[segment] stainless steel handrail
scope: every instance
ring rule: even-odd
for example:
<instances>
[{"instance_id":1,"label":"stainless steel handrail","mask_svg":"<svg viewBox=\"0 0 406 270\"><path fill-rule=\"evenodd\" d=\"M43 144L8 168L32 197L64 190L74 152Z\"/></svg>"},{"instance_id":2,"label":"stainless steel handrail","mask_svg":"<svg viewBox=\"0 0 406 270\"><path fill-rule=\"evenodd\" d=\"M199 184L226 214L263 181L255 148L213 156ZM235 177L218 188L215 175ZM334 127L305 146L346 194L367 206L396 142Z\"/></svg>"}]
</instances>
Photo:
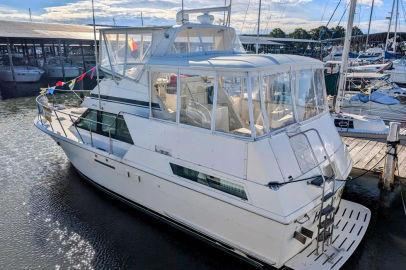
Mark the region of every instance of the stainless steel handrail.
<instances>
[{"instance_id":1,"label":"stainless steel handrail","mask_svg":"<svg viewBox=\"0 0 406 270\"><path fill-rule=\"evenodd\" d=\"M316 254L319 250L319 241L318 237L320 236L320 229L321 219L322 215L321 212L324 207L325 187L326 182L326 178L323 173L321 166L321 164L325 161L319 162L316 156L312 147L307 133L311 132L315 132L322 146L325 157L329 163L333 171L333 186L332 188L333 196L331 199L331 206L333 206L335 197L334 195L335 189L335 179L337 175L329 154L325 146L324 141L321 136L318 130L313 128L302 131L296 132L292 135L288 135L289 139L290 138L300 135L303 135L306 139L307 143L309 144L312 156L316 163L319 163L315 167L319 168L323 181L322 185L323 185L322 191L321 204L320 210L318 218L319 222L318 223L317 230L316 243L317 249ZM334 225L335 212L333 210L333 217L332 215L333 222L330 239L328 241L331 243L333 237ZM325 230L323 230L322 253L324 252L325 236Z\"/></svg>"},{"instance_id":2,"label":"stainless steel handrail","mask_svg":"<svg viewBox=\"0 0 406 270\"><path fill-rule=\"evenodd\" d=\"M116 122L110 123L112 124L107 124L97 121L91 119L87 119L80 116L73 115L56 108L43 103L39 99L46 95L39 95L36 99L37 106L38 110L38 115L40 122L44 125L44 117L49 123L51 128L54 133L55 130L52 124L52 120L49 122L44 115L46 110L50 112L50 117L52 117L52 113L54 114L66 138L68 138L67 133L59 115L60 114L68 116L78 135L82 143L86 143L83 138L83 137L78 128L77 123L78 119L84 119L88 122L101 125L107 128L109 139L109 148L108 152L113 155L113 139L111 133L113 126ZM89 125L90 142L91 146L94 147L93 136L93 131ZM116 116L115 121L121 113L120 111Z\"/></svg>"}]
</instances>

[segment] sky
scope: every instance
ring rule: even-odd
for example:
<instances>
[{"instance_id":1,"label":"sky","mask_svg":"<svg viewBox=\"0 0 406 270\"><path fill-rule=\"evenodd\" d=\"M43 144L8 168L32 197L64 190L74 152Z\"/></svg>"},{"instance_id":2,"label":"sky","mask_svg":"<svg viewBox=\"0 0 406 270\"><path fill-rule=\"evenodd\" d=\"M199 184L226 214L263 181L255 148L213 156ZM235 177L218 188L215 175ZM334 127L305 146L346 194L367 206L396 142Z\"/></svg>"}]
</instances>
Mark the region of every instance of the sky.
<instances>
[{"instance_id":1,"label":"sky","mask_svg":"<svg viewBox=\"0 0 406 270\"><path fill-rule=\"evenodd\" d=\"M278 27L288 33L299 27L310 29L322 25L326 25L330 19L329 27L340 25L345 27L348 11L344 13L350 0L262 0L261 33L268 33L273 29ZM95 6L96 24L102 24L113 25L114 21L117 25L128 26L141 26L141 12L143 13L144 25L174 25L176 13L181 7L181 0L94 0ZM0 20L10 20L29 21L29 8L32 14L32 20L36 22L63 23L88 24L92 23L91 0L27 0L23 1L9 0L0 0ZM232 0L232 6L231 25L241 33L255 33L256 29L259 0ZM371 26L371 32L386 32L388 27L388 16L391 10L393 0L375 0ZM368 24L372 0L358 0L355 17L354 24L366 32ZM209 7L219 5L222 0L184 0L184 8ZM406 32L406 0L399 0L398 30ZM215 20L221 20L224 15L218 14ZM333 13L338 4L337 11Z\"/></svg>"}]
</instances>

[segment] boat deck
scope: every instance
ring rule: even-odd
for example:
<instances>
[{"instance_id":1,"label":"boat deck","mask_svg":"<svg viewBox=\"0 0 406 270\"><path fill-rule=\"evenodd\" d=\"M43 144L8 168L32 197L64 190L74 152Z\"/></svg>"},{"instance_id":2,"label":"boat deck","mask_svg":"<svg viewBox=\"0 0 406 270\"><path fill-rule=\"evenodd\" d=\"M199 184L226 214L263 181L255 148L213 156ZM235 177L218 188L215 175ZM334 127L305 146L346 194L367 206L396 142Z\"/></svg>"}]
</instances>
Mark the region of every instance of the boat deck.
<instances>
[{"instance_id":1,"label":"boat deck","mask_svg":"<svg viewBox=\"0 0 406 270\"><path fill-rule=\"evenodd\" d=\"M343 141L348 147L351 157L354 163L353 169L357 170L364 171L370 170L375 173L381 173L383 169L385 161L384 157L386 153L387 148L386 143L373 140L356 138L352 137L342 137ZM406 179L406 145L398 145L398 170L395 171L395 175L401 178Z\"/></svg>"},{"instance_id":2,"label":"boat deck","mask_svg":"<svg viewBox=\"0 0 406 270\"><path fill-rule=\"evenodd\" d=\"M43 118L43 123L46 128L50 131L54 132L60 135L68 138L75 141L79 141L78 137L69 129L72 125L72 121L74 121L82 114L85 109L83 108L75 108L71 109L64 109L57 112L57 116L53 111L51 117L51 121L45 121Z\"/></svg>"}]
</instances>

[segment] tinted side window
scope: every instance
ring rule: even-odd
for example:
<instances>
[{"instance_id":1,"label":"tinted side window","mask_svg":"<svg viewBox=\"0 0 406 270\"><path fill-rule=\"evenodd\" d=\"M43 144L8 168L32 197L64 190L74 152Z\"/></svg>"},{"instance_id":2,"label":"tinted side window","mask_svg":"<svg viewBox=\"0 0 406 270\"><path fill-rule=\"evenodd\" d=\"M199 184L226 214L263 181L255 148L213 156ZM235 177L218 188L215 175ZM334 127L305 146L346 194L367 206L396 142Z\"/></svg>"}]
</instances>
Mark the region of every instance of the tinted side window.
<instances>
[{"instance_id":1,"label":"tinted side window","mask_svg":"<svg viewBox=\"0 0 406 270\"><path fill-rule=\"evenodd\" d=\"M130 133L123 117L124 116L119 115L116 120L116 126L114 138L118 140L126 142L130 144L133 144L133 141L131 137Z\"/></svg>"},{"instance_id":2,"label":"tinted side window","mask_svg":"<svg viewBox=\"0 0 406 270\"><path fill-rule=\"evenodd\" d=\"M76 123L77 127L102 135L107 137L111 136L111 138L125 142L130 144L134 144L129 131L124 119L122 115L117 116L116 114L90 109L88 109L79 119Z\"/></svg>"},{"instance_id":3,"label":"tinted side window","mask_svg":"<svg viewBox=\"0 0 406 270\"><path fill-rule=\"evenodd\" d=\"M248 200L247 196L244 189L241 185L233 183L229 181L225 180L196 171L176 164L170 163L171 169L174 174L181 177L215 189L229 194L240 198L244 200Z\"/></svg>"},{"instance_id":4,"label":"tinted side window","mask_svg":"<svg viewBox=\"0 0 406 270\"><path fill-rule=\"evenodd\" d=\"M86 130L90 130L93 132L97 132L97 111L95 110L88 109L77 121L76 123L77 127L82 128Z\"/></svg>"}]
</instances>

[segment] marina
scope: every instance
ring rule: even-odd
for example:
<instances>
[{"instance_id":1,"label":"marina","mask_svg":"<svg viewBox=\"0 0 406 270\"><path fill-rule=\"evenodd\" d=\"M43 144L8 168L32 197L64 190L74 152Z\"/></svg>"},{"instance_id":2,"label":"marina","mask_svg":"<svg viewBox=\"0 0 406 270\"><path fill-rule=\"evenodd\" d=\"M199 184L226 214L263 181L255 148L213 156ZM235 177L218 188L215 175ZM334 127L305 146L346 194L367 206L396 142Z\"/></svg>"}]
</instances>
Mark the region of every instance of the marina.
<instances>
[{"instance_id":1,"label":"marina","mask_svg":"<svg viewBox=\"0 0 406 270\"><path fill-rule=\"evenodd\" d=\"M0 167L0 199L2 207L0 220L0 269L220 269L282 269L286 270L387 269L402 269L406 261L406 90L403 76L406 56L406 32L402 32L406 17L403 0L391 0L390 6L353 0L325 5L319 27L308 30L297 28L288 34L276 27L269 31L271 4L265 10L263 1L242 4L225 1L223 6L185 8L183 0L164 15L167 23L155 23L160 18L141 11L135 27L122 17L108 17L129 3L111 2L107 13L105 4L92 0L78 10L78 23L84 9L87 24L68 24L61 20L42 21L29 9L29 21L0 21ZM374 7L380 11L389 9L386 32L375 31ZM361 28L361 8L367 6L369 14L366 35ZM64 4L40 11L47 13L63 10ZM314 3L293 3L289 9ZM83 2L66 4L71 8ZM104 18L112 18L113 24L108 23Z\"/></svg>"}]
</instances>

